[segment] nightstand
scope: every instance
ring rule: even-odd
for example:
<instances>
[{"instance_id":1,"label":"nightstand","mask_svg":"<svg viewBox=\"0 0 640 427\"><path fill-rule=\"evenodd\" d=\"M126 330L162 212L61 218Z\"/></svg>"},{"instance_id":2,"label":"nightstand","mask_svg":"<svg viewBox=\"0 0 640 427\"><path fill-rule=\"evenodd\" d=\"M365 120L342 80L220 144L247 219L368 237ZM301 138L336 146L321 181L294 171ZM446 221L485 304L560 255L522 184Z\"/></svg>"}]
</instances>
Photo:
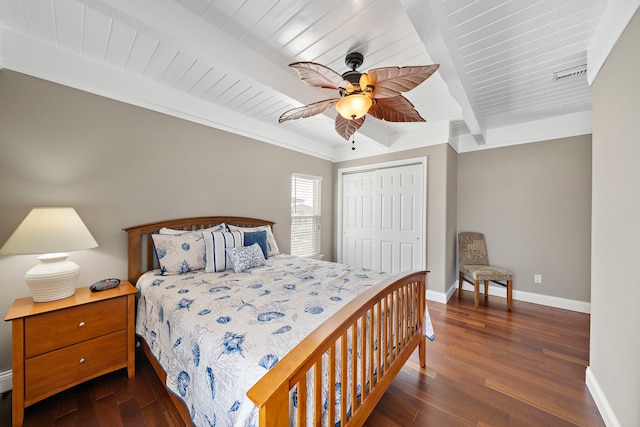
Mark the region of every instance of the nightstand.
<instances>
[{"instance_id":1,"label":"nightstand","mask_svg":"<svg viewBox=\"0 0 640 427\"><path fill-rule=\"evenodd\" d=\"M77 288L74 295L60 300L35 303L31 297L16 299L4 320L12 322L12 396L13 426L22 426L25 408L54 394L95 377L126 367L129 379L135 376L134 317L135 295L138 291L127 281L122 281L118 287L104 291L92 293L88 287Z\"/></svg>"}]
</instances>

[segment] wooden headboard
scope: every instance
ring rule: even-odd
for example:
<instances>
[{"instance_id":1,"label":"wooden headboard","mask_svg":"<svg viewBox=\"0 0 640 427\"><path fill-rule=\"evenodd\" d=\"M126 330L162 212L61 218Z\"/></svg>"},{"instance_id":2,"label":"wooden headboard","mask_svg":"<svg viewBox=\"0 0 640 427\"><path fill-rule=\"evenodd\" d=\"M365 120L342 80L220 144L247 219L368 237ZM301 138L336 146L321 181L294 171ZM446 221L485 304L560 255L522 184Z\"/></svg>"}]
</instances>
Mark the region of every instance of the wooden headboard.
<instances>
[{"instance_id":1,"label":"wooden headboard","mask_svg":"<svg viewBox=\"0 0 640 427\"><path fill-rule=\"evenodd\" d=\"M208 216L204 217L195 217L160 221L126 228L122 229L128 233L128 279L134 286L141 274L152 269L156 268L152 239L148 236L158 232L162 227L188 231L192 231L211 227L221 223L244 227L252 227L265 225L269 225L273 228L274 222L266 220L253 218L230 216Z\"/></svg>"}]
</instances>

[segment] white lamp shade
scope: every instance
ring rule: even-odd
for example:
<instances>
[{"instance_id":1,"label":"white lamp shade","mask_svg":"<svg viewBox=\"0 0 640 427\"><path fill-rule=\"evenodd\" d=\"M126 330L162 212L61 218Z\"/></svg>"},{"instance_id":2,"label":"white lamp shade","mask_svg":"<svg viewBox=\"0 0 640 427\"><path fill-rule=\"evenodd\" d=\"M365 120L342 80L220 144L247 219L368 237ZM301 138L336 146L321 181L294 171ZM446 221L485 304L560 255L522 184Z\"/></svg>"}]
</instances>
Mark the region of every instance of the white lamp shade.
<instances>
[{"instance_id":1,"label":"white lamp shade","mask_svg":"<svg viewBox=\"0 0 640 427\"><path fill-rule=\"evenodd\" d=\"M98 247L97 243L74 209L69 207L56 208L33 208L0 250L0 254L6 255L13 254L40 254L88 249Z\"/></svg>"},{"instance_id":2,"label":"white lamp shade","mask_svg":"<svg viewBox=\"0 0 640 427\"><path fill-rule=\"evenodd\" d=\"M34 208L21 223L0 250L0 254L45 254L37 258L42 262L30 270L25 276L25 280L31 291L35 302L45 302L65 298L74 294L80 271L79 265L67 260L68 254L63 252L94 248L98 246L94 238L73 208Z\"/></svg>"}]
</instances>

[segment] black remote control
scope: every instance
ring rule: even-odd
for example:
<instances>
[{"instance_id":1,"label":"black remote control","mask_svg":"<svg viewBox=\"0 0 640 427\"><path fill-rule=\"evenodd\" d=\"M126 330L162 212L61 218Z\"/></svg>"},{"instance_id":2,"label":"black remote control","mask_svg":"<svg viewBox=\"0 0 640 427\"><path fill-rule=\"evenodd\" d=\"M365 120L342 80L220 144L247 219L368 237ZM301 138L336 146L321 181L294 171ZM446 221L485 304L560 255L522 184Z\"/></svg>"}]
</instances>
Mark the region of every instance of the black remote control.
<instances>
[{"instance_id":1,"label":"black remote control","mask_svg":"<svg viewBox=\"0 0 640 427\"><path fill-rule=\"evenodd\" d=\"M114 288L120 285L120 280L116 278L111 278L109 279L105 279L97 282L91 285L90 288L91 292L96 292Z\"/></svg>"}]
</instances>

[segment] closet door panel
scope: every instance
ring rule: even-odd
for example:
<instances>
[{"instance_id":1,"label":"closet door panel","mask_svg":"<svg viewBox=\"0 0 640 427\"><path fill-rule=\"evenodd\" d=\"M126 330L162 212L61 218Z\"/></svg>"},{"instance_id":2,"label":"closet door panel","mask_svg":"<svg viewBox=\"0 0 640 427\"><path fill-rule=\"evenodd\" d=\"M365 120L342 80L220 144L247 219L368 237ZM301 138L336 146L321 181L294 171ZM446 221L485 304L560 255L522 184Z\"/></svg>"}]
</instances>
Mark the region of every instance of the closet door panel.
<instances>
[{"instance_id":1,"label":"closet door panel","mask_svg":"<svg viewBox=\"0 0 640 427\"><path fill-rule=\"evenodd\" d=\"M423 163L410 165L390 167L344 175L342 186L342 244L341 262L354 266L395 273L419 269L426 264L423 258L425 250L423 234L425 189Z\"/></svg>"}]
</instances>

